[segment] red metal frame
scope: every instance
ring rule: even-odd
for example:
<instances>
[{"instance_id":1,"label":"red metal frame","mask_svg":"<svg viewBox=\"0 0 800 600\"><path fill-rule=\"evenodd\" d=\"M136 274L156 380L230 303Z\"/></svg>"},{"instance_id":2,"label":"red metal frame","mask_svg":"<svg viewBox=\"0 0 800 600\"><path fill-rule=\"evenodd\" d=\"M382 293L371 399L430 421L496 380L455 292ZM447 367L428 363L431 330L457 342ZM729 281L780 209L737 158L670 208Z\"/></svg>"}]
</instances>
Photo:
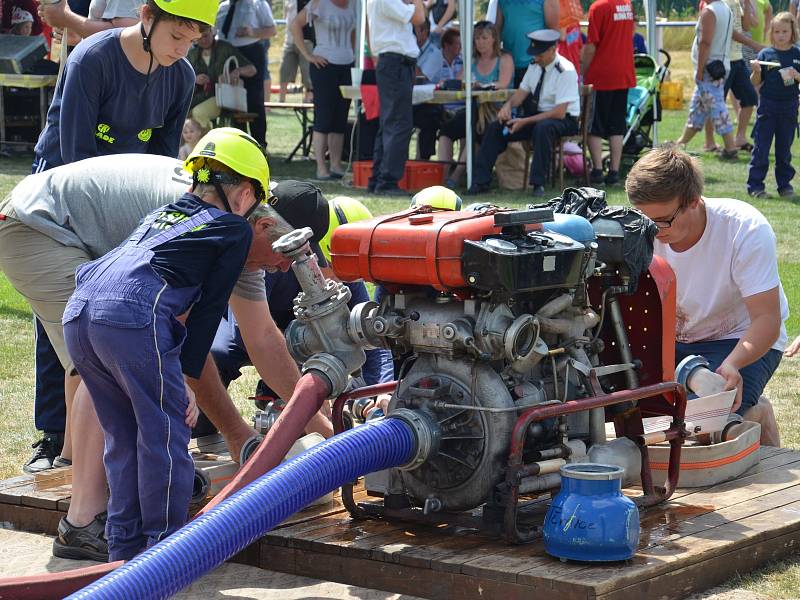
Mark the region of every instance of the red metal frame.
<instances>
[{"instance_id":1,"label":"red metal frame","mask_svg":"<svg viewBox=\"0 0 800 600\"><path fill-rule=\"evenodd\" d=\"M663 488L656 489L653 484L641 419L643 411L636 407L623 414L625 418L616 420L618 435L624 435L636 442L642 455L641 477L643 493L637 500L640 506L651 506L669 498L676 487L679 473L681 448L686 435L684 424L686 401L685 387L675 382L665 382L630 390L626 390L570 401L564 403L531 408L519 417L513 429L506 475L506 483L508 490L504 515L505 539L513 544L531 541L536 535L536 529L521 532L518 526L519 498L519 485L524 476L536 473L536 469L523 463L523 453L526 434L530 425L534 422L598 408L639 401L654 400L647 410L648 414L668 415L674 417L670 428L664 432L664 441L671 443L667 485Z\"/></svg>"}]
</instances>

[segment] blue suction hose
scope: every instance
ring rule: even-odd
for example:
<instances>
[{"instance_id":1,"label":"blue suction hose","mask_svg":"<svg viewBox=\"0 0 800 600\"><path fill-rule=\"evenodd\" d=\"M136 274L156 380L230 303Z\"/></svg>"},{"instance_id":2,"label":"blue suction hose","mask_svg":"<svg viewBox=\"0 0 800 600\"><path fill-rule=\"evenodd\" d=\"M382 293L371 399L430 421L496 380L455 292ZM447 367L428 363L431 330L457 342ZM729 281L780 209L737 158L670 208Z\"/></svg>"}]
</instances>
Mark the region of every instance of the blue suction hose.
<instances>
[{"instance_id":1,"label":"blue suction hose","mask_svg":"<svg viewBox=\"0 0 800 600\"><path fill-rule=\"evenodd\" d=\"M416 434L406 422L394 417L373 421L333 437L267 473L208 512L190 522L180 530L104 577L72 595L68 598L137 599L168 598L245 548L290 516L316 499L364 474L405 464L412 460L417 449Z\"/></svg>"}]
</instances>

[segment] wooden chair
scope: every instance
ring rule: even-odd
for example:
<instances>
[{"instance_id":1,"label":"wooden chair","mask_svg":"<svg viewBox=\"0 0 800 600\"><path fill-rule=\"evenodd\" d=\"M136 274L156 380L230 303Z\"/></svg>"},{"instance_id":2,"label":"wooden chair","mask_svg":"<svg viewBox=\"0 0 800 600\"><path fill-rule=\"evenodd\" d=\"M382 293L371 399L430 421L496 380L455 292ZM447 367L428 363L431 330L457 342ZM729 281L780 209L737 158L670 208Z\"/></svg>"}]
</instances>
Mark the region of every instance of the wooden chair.
<instances>
[{"instance_id":1,"label":"wooden chair","mask_svg":"<svg viewBox=\"0 0 800 600\"><path fill-rule=\"evenodd\" d=\"M233 111L226 109L222 109L220 115L213 123L214 127L234 127L241 128L249 134L250 132L250 125L258 116L254 113Z\"/></svg>"},{"instance_id":2,"label":"wooden chair","mask_svg":"<svg viewBox=\"0 0 800 600\"><path fill-rule=\"evenodd\" d=\"M584 169L583 184L589 186L590 160L588 142L588 134L592 111L592 85L581 85L579 90L580 96L580 114L578 120L578 135L566 136L554 140L551 152L551 162L549 176L550 183L555 184L556 174L558 178L560 191L564 189L564 158L562 149L565 142L575 142L581 147ZM532 151L531 141L525 141L526 156L523 192L527 188Z\"/></svg>"}]
</instances>

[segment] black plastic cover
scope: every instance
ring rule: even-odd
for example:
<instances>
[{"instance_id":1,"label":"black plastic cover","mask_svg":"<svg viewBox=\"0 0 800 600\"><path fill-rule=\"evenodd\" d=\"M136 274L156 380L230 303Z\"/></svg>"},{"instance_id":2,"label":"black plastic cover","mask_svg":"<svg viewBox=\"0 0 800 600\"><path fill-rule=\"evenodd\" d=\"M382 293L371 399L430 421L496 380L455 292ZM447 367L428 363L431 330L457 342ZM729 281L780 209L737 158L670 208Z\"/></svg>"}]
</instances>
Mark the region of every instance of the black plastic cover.
<instances>
[{"instance_id":1,"label":"black plastic cover","mask_svg":"<svg viewBox=\"0 0 800 600\"><path fill-rule=\"evenodd\" d=\"M531 233L521 236L491 236L479 241L465 241L462 259L462 273L469 286L477 289L510 293L526 292L546 289L576 287L581 281L584 246L565 236L551 233Z\"/></svg>"},{"instance_id":2,"label":"black plastic cover","mask_svg":"<svg viewBox=\"0 0 800 600\"><path fill-rule=\"evenodd\" d=\"M619 206L608 207L604 191L588 187L566 188L560 198L555 198L546 203L529 207L532 208L551 208L555 213L575 214L585 217L593 224L599 218L616 220L621 226L625 235L622 241L622 256L630 278L628 292L633 293L637 288L640 274L646 272L652 260L653 252L653 242L658 231L657 226L646 216L635 208ZM614 250L613 254L619 254Z\"/></svg>"}]
</instances>

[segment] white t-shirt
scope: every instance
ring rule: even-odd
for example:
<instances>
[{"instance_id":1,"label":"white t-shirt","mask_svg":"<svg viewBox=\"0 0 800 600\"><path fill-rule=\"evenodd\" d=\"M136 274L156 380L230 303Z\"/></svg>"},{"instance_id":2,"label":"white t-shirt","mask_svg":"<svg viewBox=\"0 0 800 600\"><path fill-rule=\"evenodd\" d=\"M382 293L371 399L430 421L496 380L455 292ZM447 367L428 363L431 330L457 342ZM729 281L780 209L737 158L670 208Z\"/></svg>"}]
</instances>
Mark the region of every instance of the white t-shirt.
<instances>
[{"instance_id":1,"label":"white t-shirt","mask_svg":"<svg viewBox=\"0 0 800 600\"><path fill-rule=\"evenodd\" d=\"M367 12L369 29L370 47L373 55L378 56L383 53L391 52L404 55L413 58L417 58L419 51L411 23L415 8L414 4L407 4L401 0L367 0Z\"/></svg>"},{"instance_id":2,"label":"white t-shirt","mask_svg":"<svg viewBox=\"0 0 800 600\"><path fill-rule=\"evenodd\" d=\"M676 274L677 292L676 341L685 343L741 338L752 322L742 299L779 287L782 328L773 348L782 351L786 345L787 337L784 323L789 314L788 304L778 275L776 237L766 218L755 208L744 202L732 199L704 198L707 218L706 227L700 240L685 252L674 252L669 245L655 240L653 253L664 258Z\"/></svg>"},{"instance_id":3,"label":"white t-shirt","mask_svg":"<svg viewBox=\"0 0 800 600\"><path fill-rule=\"evenodd\" d=\"M353 35L356 24L355 2L350 2L347 7L343 8L336 6L329 0L316 0L307 6L307 14L309 22L313 24L316 36L316 43L314 49L314 54L321 56L333 65L349 65L354 62Z\"/></svg>"},{"instance_id":4,"label":"white t-shirt","mask_svg":"<svg viewBox=\"0 0 800 600\"><path fill-rule=\"evenodd\" d=\"M97 20L111 20L115 18L128 18L139 19L139 10L143 2L140 0L91 0L89 11L90 18Z\"/></svg>"},{"instance_id":5,"label":"white t-shirt","mask_svg":"<svg viewBox=\"0 0 800 600\"><path fill-rule=\"evenodd\" d=\"M237 37L236 32L239 28L248 26L252 28L257 29L274 26L275 24L270 5L264 0L238 0L227 38L223 35L222 28L230 8L230 0L223 0L220 4L216 19L217 38L228 42L237 47L247 46L258 42L261 38L251 37Z\"/></svg>"},{"instance_id":6,"label":"white t-shirt","mask_svg":"<svg viewBox=\"0 0 800 600\"><path fill-rule=\"evenodd\" d=\"M538 108L540 112L551 110L560 104L569 103L566 112L576 118L580 117L580 99L578 87L578 79L576 71L571 62L556 53L556 57L545 69L545 77L540 94ZM531 64L528 68L519 87L527 90L532 94L534 93L542 73L542 68L536 64ZM560 64L560 70L555 66Z\"/></svg>"}]
</instances>

